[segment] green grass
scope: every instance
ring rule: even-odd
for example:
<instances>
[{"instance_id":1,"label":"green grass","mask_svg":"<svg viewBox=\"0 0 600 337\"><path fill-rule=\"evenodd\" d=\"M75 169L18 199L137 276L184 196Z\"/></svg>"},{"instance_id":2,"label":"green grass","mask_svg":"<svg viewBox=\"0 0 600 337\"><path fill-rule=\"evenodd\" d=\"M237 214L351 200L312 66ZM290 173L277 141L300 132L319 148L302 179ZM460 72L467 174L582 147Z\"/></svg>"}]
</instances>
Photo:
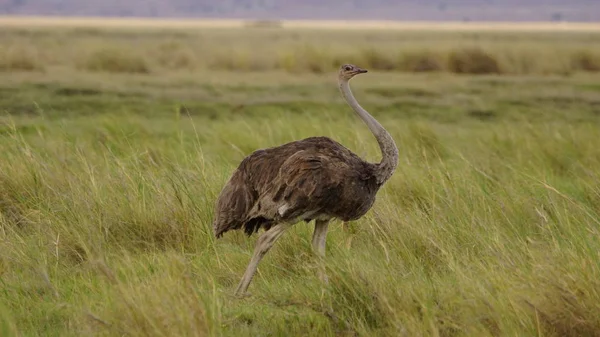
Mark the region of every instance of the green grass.
<instances>
[{"instance_id":1,"label":"green grass","mask_svg":"<svg viewBox=\"0 0 600 337\"><path fill-rule=\"evenodd\" d=\"M600 331L600 140L600 89L594 76L579 73L572 76L454 75L436 72L419 74L370 72L351 82L358 100L390 131L400 148L400 165L391 180L383 188L373 209L363 218L346 226L334 221L327 242L327 269L331 283L325 287L316 277L316 262L310 250L311 225L299 223L281 238L264 259L250 288L251 298L237 299L232 296L252 253L256 237L247 238L241 233L227 233L221 241L213 238L211 225L214 201L226 180L242 158L254 150L314 135L331 136L371 162L379 158L376 142L340 98L333 73L308 73L211 71L199 67L187 71L97 72L58 64L46 67L45 72L6 72L0 88L0 336L223 336L290 335L329 336L594 336ZM107 46L129 38L127 33L113 34ZM163 37L144 35L149 45Z\"/></svg>"}]
</instances>

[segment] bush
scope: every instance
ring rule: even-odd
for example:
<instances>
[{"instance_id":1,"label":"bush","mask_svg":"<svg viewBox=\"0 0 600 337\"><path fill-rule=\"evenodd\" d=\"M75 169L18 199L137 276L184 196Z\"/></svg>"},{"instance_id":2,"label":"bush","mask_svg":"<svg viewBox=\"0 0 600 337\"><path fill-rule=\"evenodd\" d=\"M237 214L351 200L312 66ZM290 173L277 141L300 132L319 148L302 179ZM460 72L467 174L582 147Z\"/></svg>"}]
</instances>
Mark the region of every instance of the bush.
<instances>
[{"instance_id":1,"label":"bush","mask_svg":"<svg viewBox=\"0 0 600 337\"><path fill-rule=\"evenodd\" d=\"M159 45L156 51L156 60L160 66L169 69L177 70L178 69L195 69L198 61L192 50L178 43L169 42Z\"/></svg>"},{"instance_id":2,"label":"bush","mask_svg":"<svg viewBox=\"0 0 600 337\"><path fill-rule=\"evenodd\" d=\"M451 52L448 59L448 69L450 72L462 74L484 74L501 73L498 61L493 56L479 48L464 48L466 49L456 50Z\"/></svg>"},{"instance_id":3,"label":"bush","mask_svg":"<svg viewBox=\"0 0 600 337\"><path fill-rule=\"evenodd\" d=\"M571 55L571 65L574 70L579 71L596 72L600 71L600 55L595 54L588 51L580 51Z\"/></svg>"},{"instance_id":4,"label":"bush","mask_svg":"<svg viewBox=\"0 0 600 337\"><path fill-rule=\"evenodd\" d=\"M44 71L44 66L39 61L37 50L31 48L19 47L8 47L0 50L0 71L7 72L30 71Z\"/></svg>"},{"instance_id":5,"label":"bush","mask_svg":"<svg viewBox=\"0 0 600 337\"><path fill-rule=\"evenodd\" d=\"M228 51L226 52L217 53L211 62L209 62L209 67L213 69L231 71L260 71L273 68L264 60L253 54L245 52Z\"/></svg>"},{"instance_id":6,"label":"bush","mask_svg":"<svg viewBox=\"0 0 600 337\"><path fill-rule=\"evenodd\" d=\"M374 70L393 70L397 68L397 66L391 57L383 53L372 48L362 50L361 55L364 63L364 67L367 67Z\"/></svg>"},{"instance_id":7,"label":"bush","mask_svg":"<svg viewBox=\"0 0 600 337\"><path fill-rule=\"evenodd\" d=\"M415 52L409 52L401 55L399 68L404 71L413 72L425 72L440 71L444 69L440 56L428 51L417 51Z\"/></svg>"},{"instance_id":8,"label":"bush","mask_svg":"<svg viewBox=\"0 0 600 337\"><path fill-rule=\"evenodd\" d=\"M150 67L147 61L141 56L134 54L122 49L115 49L111 48L98 50L90 54L84 62L78 68L93 71L99 71L115 73L136 73L143 74L150 73Z\"/></svg>"},{"instance_id":9,"label":"bush","mask_svg":"<svg viewBox=\"0 0 600 337\"><path fill-rule=\"evenodd\" d=\"M318 74L322 73L340 65L335 64L338 60L334 57L332 57L325 52L312 46L300 46L302 47L295 48L290 52L285 52L280 55L275 67L290 72L308 72Z\"/></svg>"}]
</instances>

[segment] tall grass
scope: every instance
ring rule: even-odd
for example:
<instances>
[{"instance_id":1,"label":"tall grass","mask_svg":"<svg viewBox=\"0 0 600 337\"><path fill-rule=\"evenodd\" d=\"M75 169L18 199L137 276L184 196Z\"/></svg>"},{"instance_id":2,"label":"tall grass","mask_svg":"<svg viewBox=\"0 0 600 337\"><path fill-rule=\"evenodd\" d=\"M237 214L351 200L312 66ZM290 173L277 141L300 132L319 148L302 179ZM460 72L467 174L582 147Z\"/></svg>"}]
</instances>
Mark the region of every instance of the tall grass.
<instances>
[{"instance_id":1,"label":"tall grass","mask_svg":"<svg viewBox=\"0 0 600 337\"><path fill-rule=\"evenodd\" d=\"M5 336L32 335L56 336L285 335L331 336L335 335L384 336L593 336L600 330L600 265L599 261L600 157L597 104L600 93L592 77L429 76L370 73L355 81L356 96L392 133L401 151L399 169L382 190L374 207L363 219L344 225L334 221L328 236L326 264L330 282L324 286L316 276L317 262L310 250L311 225L299 223L286 233L266 256L250 289L251 297L238 300L231 295L248 262L256 239L232 232L217 241L212 236L213 202L227 178L242 158L253 150L315 135L331 136L371 162L378 159L377 145L371 135L341 101L329 75L216 73L204 72L203 76L149 73L145 76L81 74L74 70L55 79L52 73L2 83L0 139L0 332Z\"/></svg>"},{"instance_id":2,"label":"tall grass","mask_svg":"<svg viewBox=\"0 0 600 337\"><path fill-rule=\"evenodd\" d=\"M80 62L79 68L83 70L117 73L142 73L142 74L150 72L149 65L144 57L136 54L127 49L107 48L97 50L89 54L85 59Z\"/></svg>"},{"instance_id":3,"label":"tall grass","mask_svg":"<svg viewBox=\"0 0 600 337\"><path fill-rule=\"evenodd\" d=\"M29 72L33 71L38 72L44 70L44 64L41 62L39 54L35 47L27 44L13 44L11 45L7 45L0 47L0 72Z\"/></svg>"},{"instance_id":4,"label":"tall grass","mask_svg":"<svg viewBox=\"0 0 600 337\"><path fill-rule=\"evenodd\" d=\"M18 47L10 55L9 61L2 61L4 71L26 71L55 66L76 67L83 71L94 71L147 73L151 71L194 71L217 70L249 72L272 70L293 73L306 72L318 74L337 68L340 63L353 62L374 70L405 72L433 71L466 74L566 74L598 71L600 60L600 34L567 32L541 33L487 32L477 33L457 32L347 31L321 31L270 28L208 29L193 31L169 30L161 33L131 30L125 31L78 28L46 30L9 28L0 40ZM41 55L33 57L28 48L18 48L22 46L40 46ZM23 62L28 65L19 65L13 61Z\"/></svg>"}]
</instances>

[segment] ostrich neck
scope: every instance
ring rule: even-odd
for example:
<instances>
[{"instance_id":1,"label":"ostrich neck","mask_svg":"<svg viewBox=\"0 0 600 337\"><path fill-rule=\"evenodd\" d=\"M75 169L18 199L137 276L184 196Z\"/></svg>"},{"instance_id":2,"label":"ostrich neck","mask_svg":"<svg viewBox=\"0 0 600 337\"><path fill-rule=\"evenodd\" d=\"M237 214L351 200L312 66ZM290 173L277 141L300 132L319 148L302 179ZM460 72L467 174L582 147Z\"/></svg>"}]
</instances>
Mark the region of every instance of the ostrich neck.
<instances>
[{"instance_id":1,"label":"ostrich neck","mask_svg":"<svg viewBox=\"0 0 600 337\"><path fill-rule=\"evenodd\" d=\"M391 135L384 129L382 125L363 108L359 104L350 90L349 82L347 80L340 79L339 84L342 95L355 112L365 123L375 137L382 153L382 161L377 165L377 169L375 173L376 177L378 183L382 184L389 179L397 167L398 161L398 149Z\"/></svg>"}]
</instances>

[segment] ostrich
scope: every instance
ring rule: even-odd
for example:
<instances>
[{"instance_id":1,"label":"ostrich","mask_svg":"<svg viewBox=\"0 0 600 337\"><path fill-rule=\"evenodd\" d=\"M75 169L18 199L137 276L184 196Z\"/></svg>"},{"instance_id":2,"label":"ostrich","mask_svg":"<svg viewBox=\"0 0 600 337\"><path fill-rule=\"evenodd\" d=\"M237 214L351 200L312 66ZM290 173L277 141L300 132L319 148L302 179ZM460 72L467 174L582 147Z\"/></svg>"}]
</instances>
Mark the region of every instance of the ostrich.
<instances>
[{"instance_id":1,"label":"ostrich","mask_svg":"<svg viewBox=\"0 0 600 337\"><path fill-rule=\"evenodd\" d=\"M349 82L355 75L368 72L354 65L346 64L339 69L338 82L341 93L349 105L364 122L378 141L382 154L382 160L378 163L368 163L336 141L326 137L312 137L270 148L257 150L244 159L225 185L216 202L215 216L213 226L215 237L220 238L226 231L241 229L249 236L262 228L266 231L258 238L252 258L235 292L239 296L245 295L259 263L275 242L283 233L297 222L315 220L315 227L312 239L312 248L318 257L324 258L326 237L329 220L336 218L346 222L360 218L372 207L379 189L392 175L398 163L398 150L392 137L355 99L349 87ZM326 274L320 273L320 277L327 281Z\"/></svg>"}]
</instances>

